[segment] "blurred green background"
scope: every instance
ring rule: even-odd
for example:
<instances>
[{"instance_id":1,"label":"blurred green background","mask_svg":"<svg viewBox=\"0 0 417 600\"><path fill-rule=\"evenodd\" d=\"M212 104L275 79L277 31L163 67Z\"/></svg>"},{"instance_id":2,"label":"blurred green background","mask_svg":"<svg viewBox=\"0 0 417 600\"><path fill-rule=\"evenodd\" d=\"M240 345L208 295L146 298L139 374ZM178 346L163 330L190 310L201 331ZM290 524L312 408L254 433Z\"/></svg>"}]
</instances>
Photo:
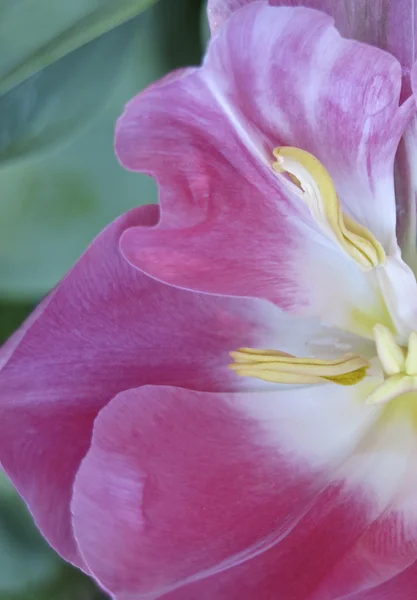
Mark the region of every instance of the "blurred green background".
<instances>
[{"instance_id":1,"label":"blurred green background","mask_svg":"<svg viewBox=\"0 0 417 600\"><path fill-rule=\"evenodd\" d=\"M142 88L176 67L199 63L208 36L204 0L0 0L0 342L4 341L19 325L45 293L53 287L99 231L118 215L136 205L156 201L156 185L148 177L126 172L118 165L113 152L114 123L125 103ZM25 508L4 476L0 474L0 600L95 600L106 598L86 577L62 562L40 537Z\"/></svg>"}]
</instances>

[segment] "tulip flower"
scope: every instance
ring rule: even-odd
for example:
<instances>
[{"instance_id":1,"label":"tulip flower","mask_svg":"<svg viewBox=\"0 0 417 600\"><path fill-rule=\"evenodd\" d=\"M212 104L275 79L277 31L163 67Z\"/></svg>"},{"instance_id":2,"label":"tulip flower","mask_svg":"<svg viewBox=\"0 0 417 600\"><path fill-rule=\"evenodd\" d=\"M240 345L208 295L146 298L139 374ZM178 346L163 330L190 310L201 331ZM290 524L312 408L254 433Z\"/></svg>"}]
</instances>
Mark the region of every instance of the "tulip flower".
<instances>
[{"instance_id":1,"label":"tulip flower","mask_svg":"<svg viewBox=\"0 0 417 600\"><path fill-rule=\"evenodd\" d=\"M116 128L116 153L126 168L151 174L159 183L160 206L140 206L110 225L0 351L0 462L29 507L40 530L59 554L92 576L117 600L414 600L417 585L417 379L416 186L416 140L414 0L327 0L281 1L209 0L208 12L213 34L202 66L178 71L149 87L129 103Z\"/></svg>"}]
</instances>

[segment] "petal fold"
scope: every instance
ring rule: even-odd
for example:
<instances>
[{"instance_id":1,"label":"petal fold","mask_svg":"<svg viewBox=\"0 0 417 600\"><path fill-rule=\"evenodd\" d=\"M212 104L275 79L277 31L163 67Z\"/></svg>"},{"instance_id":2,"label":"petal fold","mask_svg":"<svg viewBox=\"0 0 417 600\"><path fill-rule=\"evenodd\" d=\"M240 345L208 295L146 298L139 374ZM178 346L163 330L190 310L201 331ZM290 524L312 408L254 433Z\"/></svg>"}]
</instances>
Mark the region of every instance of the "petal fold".
<instances>
[{"instance_id":1,"label":"petal fold","mask_svg":"<svg viewBox=\"0 0 417 600\"><path fill-rule=\"evenodd\" d=\"M324 164L334 181L344 212L373 232L387 250L395 237L395 206L393 164L398 143L412 110L410 103L399 108L402 69L396 60L380 50L341 38L325 14L302 8L276 8L258 1L235 12L211 43L203 67L153 86L130 102L118 124L115 144L121 162L129 169L146 172L158 178L161 192L162 219L153 230L129 229L120 242L124 255L133 264L158 279L180 287L212 293L264 297L291 311L331 312L331 306L341 305L341 314L352 311L359 296L366 310L380 311L374 284L326 239L299 198L289 192L271 168L274 147L292 145L312 153ZM331 280L339 283L332 288L337 296L323 308L320 290L328 290Z\"/></svg>"},{"instance_id":2,"label":"petal fold","mask_svg":"<svg viewBox=\"0 0 417 600\"><path fill-rule=\"evenodd\" d=\"M359 402L367 384L358 386L357 397L345 388L329 385L287 391L237 394L213 394L149 386L119 394L96 419L92 444L77 476L72 507L77 539L84 557L95 577L120 600L163 598L167 600L214 600L248 599L272 600L279 589L282 600L331 600L377 585L405 569L416 558L414 488L410 475L416 448L416 433L402 418L391 420L379 410Z\"/></svg>"},{"instance_id":3,"label":"petal fold","mask_svg":"<svg viewBox=\"0 0 417 600\"><path fill-rule=\"evenodd\" d=\"M413 116L405 131L399 147L396 159L396 187L398 208L397 210L398 216L397 233L403 256L407 263L417 272L417 252L416 248L417 236L417 117ZM414 98L414 102L417 102L417 62L413 67L411 74L411 80Z\"/></svg>"},{"instance_id":4,"label":"petal fold","mask_svg":"<svg viewBox=\"0 0 417 600\"><path fill-rule=\"evenodd\" d=\"M388 51L396 57L404 67L404 74L407 75L417 57L416 52L416 39L417 13L415 0L375 0L371 3L367 0L346 0L342 1L326 0L269 0L269 4L275 6L304 6L326 12L334 18L336 26L343 36L367 43ZM230 17L233 12L255 0L208 0L208 17L210 26L213 33Z\"/></svg>"},{"instance_id":5,"label":"petal fold","mask_svg":"<svg viewBox=\"0 0 417 600\"><path fill-rule=\"evenodd\" d=\"M121 256L118 246L121 231L130 226L150 227L158 221L158 206L149 206L136 209L114 222L93 243L73 269L4 347L1 359L3 364L0 374L0 462L27 503L45 537L67 559L80 566L84 566L73 539L69 508L73 482L78 467L89 446L94 418L112 397L123 390L149 383L167 384L205 390L234 390L243 384L227 367L230 351L244 344L272 344L271 311L266 304L248 300L220 298L184 292L161 284L132 268Z\"/></svg>"}]
</instances>

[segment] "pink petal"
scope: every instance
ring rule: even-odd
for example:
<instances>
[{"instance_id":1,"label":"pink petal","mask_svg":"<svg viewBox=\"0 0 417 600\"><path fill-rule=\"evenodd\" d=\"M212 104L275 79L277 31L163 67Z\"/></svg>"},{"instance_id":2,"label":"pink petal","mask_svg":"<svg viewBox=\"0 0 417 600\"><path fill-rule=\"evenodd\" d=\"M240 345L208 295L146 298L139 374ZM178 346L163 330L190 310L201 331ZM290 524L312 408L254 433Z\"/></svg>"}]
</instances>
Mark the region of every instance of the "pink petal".
<instances>
[{"instance_id":1,"label":"pink petal","mask_svg":"<svg viewBox=\"0 0 417 600\"><path fill-rule=\"evenodd\" d=\"M3 366L0 376L0 461L28 505L44 535L63 556L78 565L84 564L76 551L70 522L69 505L75 473L90 444L92 423L99 410L118 392L147 383L169 384L204 390L235 389L243 383L227 369L229 351L244 345L270 345L271 313L265 305L256 301L201 296L164 286L131 268L119 253L118 240L124 227L152 225L159 219L156 205L135 210L116 221L96 239L75 267L5 346L2 357Z\"/></svg>"},{"instance_id":2,"label":"pink petal","mask_svg":"<svg viewBox=\"0 0 417 600\"><path fill-rule=\"evenodd\" d=\"M396 165L396 188L399 207L398 208L398 216L397 231L404 259L415 269L417 265L416 240L417 240L417 117L414 117L409 124L405 131L397 154ZM415 102L417 98L417 62L412 70L411 80Z\"/></svg>"},{"instance_id":3,"label":"pink petal","mask_svg":"<svg viewBox=\"0 0 417 600\"><path fill-rule=\"evenodd\" d=\"M255 1L256 0L208 0L207 7L207 14L210 27L212 34L216 33L217 29L222 26L225 21L231 16L231 14L240 8ZM270 0L270 4L272 5L273 0Z\"/></svg>"},{"instance_id":4,"label":"pink petal","mask_svg":"<svg viewBox=\"0 0 417 600\"><path fill-rule=\"evenodd\" d=\"M128 260L156 278L183 287L207 292L269 298L284 308L298 310L315 305L312 295L337 279L340 293L334 301L343 303L352 287L365 289L368 285L354 265L325 240L304 206L284 192L270 166L272 149L278 145L296 145L313 153L329 168L346 211L376 234L390 248L395 234L395 209L393 162L397 145L411 110L411 104L398 108L401 79L400 65L385 52L340 38L327 15L306 9L274 8L259 1L236 12L214 38L203 67L149 89L132 101L119 121L116 139L118 156L126 167L156 176L161 188L162 221L153 230L127 230L120 245ZM349 285L340 275L341 271L350 279Z\"/></svg>"},{"instance_id":5,"label":"pink petal","mask_svg":"<svg viewBox=\"0 0 417 600\"><path fill-rule=\"evenodd\" d=\"M389 580L385 583L373 589L365 591L365 592L349 596L347 600L415 600L417 585L417 562L414 562L411 566L395 577Z\"/></svg>"},{"instance_id":6,"label":"pink petal","mask_svg":"<svg viewBox=\"0 0 417 600\"><path fill-rule=\"evenodd\" d=\"M385 495L385 507L356 540L352 546L321 581L311 600L332 600L339 595L344 597L355 593L362 589L365 599L368 591L374 588L378 589L414 563L417 558L417 513L416 508L417 486L417 475L415 469L415 458L417 451L416 433L410 423L405 423L404 431L395 421L376 428L373 435L368 436L368 443L362 444L361 454L365 451L379 455L377 468L380 472L377 477L381 477L384 470L386 479L391 479L394 470L398 470L398 476L395 483L391 481L389 494ZM408 438L408 442L401 444L397 436ZM395 461L402 453L402 458L399 462Z\"/></svg>"},{"instance_id":7,"label":"pink petal","mask_svg":"<svg viewBox=\"0 0 417 600\"><path fill-rule=\"evenodd\" d=\"M406 75L409 71L417 57L415 48L416 44L415 32L417 25L417 14L415 10L415 0L372 0L371 4L368 0L269 0L269 4L276 6L303 6L320 10L330 14L335 20L336 27L344 37L351 38L379 47L393 54L405 68ZM254 1L255 0L208 0L208 16L211 29L213 33L227 20L234 11Z\"/></svg>"},{"instance_id":8,"label":"pink petal","mask_svg":"<svg viewBox=\"0 0 417 600\"><path fill-rule=\"evenodd\" d=\"M373 585L386 576L381 567L386 539L382 516L407 478L404 468L415 454L415 438L402 428L398 447L391 444L392 430L371 427L378 414L354 400L349 389L333 386L266 393L221 395L170 388L145 387L120 394L100 413L96 421L92 444L76 478L73 506L75 532L82 553L94 576L120 600L165 598L169 600L271 600L278 589L283 600L335 599L347 589L346 579L331 577L351 552L357 561L365 554L357 541L381 518L381 529L373 536L374 562L367 565L366 582L374 574ZM404 525L413 536L412 548L399 543L390 547L391 576L402 570L416 554L416 521L391 521L391 535L406 540ZM356 592L364 587L365 574L358 568L349 572L349 582ZM415 516L415 508L407 507L407 514ZM402 446L403 436L409 441Z\"/></svg>"}]
</instances>

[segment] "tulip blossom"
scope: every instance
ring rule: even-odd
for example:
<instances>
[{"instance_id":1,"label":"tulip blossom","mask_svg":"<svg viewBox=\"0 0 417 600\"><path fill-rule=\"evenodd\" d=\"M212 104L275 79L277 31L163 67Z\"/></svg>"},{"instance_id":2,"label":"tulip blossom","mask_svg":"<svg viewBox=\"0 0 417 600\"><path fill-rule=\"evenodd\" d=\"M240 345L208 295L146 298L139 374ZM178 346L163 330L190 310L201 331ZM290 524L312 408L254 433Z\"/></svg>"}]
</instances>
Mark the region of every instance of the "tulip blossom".
<instances>
[{"instance_id":1,"label":"tulip blossom","mask_svg":"<svg viewBox=\"0 0 417 600\"><path fill-rule=\"evenodd\" d=\"M28 506L45 538L65 559L87 572L117 600L414 600L417 588L417 289L416 277L416 122L413 20L417 6L410 0L364 0L208 0L212 36L202 67L180 70L154 84L131 101L117 124L116 152L124 167L153 175L159 183L160 206L142 206L119 218L99 235L71 271L0 351L0 462Z\"/></svg>"}]
</instances>

